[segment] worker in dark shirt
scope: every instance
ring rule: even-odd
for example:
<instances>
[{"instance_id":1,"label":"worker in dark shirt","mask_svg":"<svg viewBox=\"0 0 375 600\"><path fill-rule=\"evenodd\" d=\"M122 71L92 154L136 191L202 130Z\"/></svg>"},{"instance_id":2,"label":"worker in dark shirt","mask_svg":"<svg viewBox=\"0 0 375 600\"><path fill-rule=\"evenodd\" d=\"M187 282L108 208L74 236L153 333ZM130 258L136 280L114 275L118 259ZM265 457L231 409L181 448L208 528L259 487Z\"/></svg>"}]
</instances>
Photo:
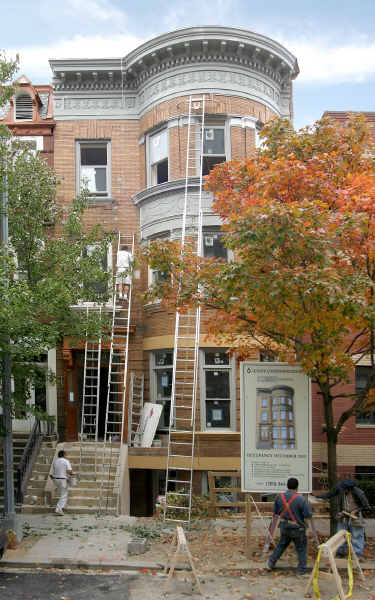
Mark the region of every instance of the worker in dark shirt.
<instances>
[{"instance_id":1,"label":"worker in dark shirt","mask_svg":"<svg viewBox=\"0 0 375 600\"><path fill-rule=\"evenodd\" d=\"M288 490L277 496L274 505L274 514L279 516L280 520L280 539L268 561L267 569L272 570L292 540L294 543L298 558L298 565L297 570L298 574L302 575L306 573L307 555L307 549L306 526L312 517L312 512L310 507L305 498L297 493L299 483L296 478L289 478L287 485Z\"/></svg>"},{"instance_id":2,"label":"worker in dark shirt","mask_svg":"<svg viewBox=\"0 0 375 600\"><path fill-rule=\"evenodd\" d=\"M354 551L359 559L362 555L365 544L365 522L363 518L362 511L368 511L370 508L368 500L363 491L357 486L355 481L350 479L344 479L329 492L315 495L315 497L322 499L330 499L336 497L338 498L338 531L343 530L348 530L351 534L351 541ZM345 543L337 550L337 556L344 556L347 549Z\"/></svg>"}]
</instances>

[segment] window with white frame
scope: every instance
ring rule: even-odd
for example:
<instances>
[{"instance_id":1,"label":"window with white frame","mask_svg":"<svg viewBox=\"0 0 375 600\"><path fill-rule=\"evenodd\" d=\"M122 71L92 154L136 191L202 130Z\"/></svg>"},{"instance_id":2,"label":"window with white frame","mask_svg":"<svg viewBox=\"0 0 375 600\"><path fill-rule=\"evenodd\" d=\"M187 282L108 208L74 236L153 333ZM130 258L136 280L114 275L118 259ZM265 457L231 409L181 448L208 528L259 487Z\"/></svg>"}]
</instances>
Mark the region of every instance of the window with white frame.
<instances>
[{"instance_id":1,"label":"window with white frame","mask_svg":"<svg viewBox=\"0 0 375 600\"><path fill-rule=\"evenodd\" d=\"M151 186L157 185L168 181L169 177L169 164L168 157L169 153L168 142L168 129L164 129L148 137L148 154L149 174L148 179L150 187Z\"/></svg>"},{"instance_id":2,"label":"window with white frame","mask_svg":"<svg viewBox=\"0 0 375 600\"><path fill-rule=\"evenodd\" d=\"M203 234L203 256L207 258L218 258L227 261L228 259L228 250L224 244L223 239L223 233L217 230L210 230L204 227Z\"/></svg>"},{"instance_id":3,"label":"window with white frame","mask_svg":"<svg viewBox=\"0 0 375 600\"><path fill-rule=\"evenodd\" d=\"M110 159L111 149L109 141L81 141L77 143L77 167L78 191L84 188L87 188L91 197L109 197L111 189L110 184Z\"/></svg>"},{"instance_id":4,"label":"window with white frame","mask_svg":"<svg viewBox=\"0 0 375 600\"><path fill-rule=\"evenodd\" d=\"M158 425L158 429L169 429L169 424L172 386L173 366L173 349L167 349L165 350L158 350L151 352L150 361L151 375L150 379L151 383L151 402L161 404L163 408Z\"/></svg>"},{"instance_id":5,"label":"window with white frame","mask_svg":"<svg viewBox=\"0 0 375 600\"><path fill-rule=\"evenodd\" d=\"M227 160L225 144L225 129L224 125L219 126L215 125L207 125L204 127L203 152L203 169L202 171L203 175L207 175L214 166Z\"/></svg>"},{"instance_id":6,"label":"window with white frame","mask_svg":"<svg viewBox=\"0 0 375 600\"><path fill-rule=\"evenodd\" d=\"M206 349L201 351L201 402L202 428L206 430L221 429L235 429L235 412L234 408L235 398L234 371L234 363L225 350L221 349Z\"/></svg>"},{"instance_id":7,"label":"window with white frame","mask_svg":"<svg viewBox=\"0 0 375 600\"><path fill-rule=\"evenodd\" d=\"M24 148L30 151L35 155L37 151L43 151L43 136L17 136L16 140L19 147Z\"/></svg>"},{"instance_id":8,"label":"window with white frame","mask_svg":"<svg viewBox=\"0 0 375 600\"><path fill-rule=\"evenodd\" d=\"M15 111L14 115L16 121L31 121L33 118L33 108L32 99L29 93L22 92L15 96Z\"/></svg>"}]
</instances>

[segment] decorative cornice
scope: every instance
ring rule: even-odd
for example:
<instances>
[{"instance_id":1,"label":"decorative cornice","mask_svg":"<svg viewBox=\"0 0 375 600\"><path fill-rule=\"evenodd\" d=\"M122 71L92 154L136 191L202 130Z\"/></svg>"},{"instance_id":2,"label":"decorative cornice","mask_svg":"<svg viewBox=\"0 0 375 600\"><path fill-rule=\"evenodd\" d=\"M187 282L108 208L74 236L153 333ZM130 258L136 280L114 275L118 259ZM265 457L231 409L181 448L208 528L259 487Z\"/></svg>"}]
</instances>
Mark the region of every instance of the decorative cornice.
<instances>
[{"instance_id":1,"label":"decorative cornice","mask_svg":"<svg viewBox=\"0 0 375 600\"><path fill-rule=\"evenodd\" d=\"M279 86L296 77L299 71L297 61L293 55L277 42L267 37L247 30L224 27L198 27L183 29L159 36L143 44L122 59L89 59L51 60L50 64L54 75L54 83L55 91L76 91L137 90L148 80L159 74L179 68L194 65L216 64L231 65L267 76Z\"/></svg>"}]
</instances>

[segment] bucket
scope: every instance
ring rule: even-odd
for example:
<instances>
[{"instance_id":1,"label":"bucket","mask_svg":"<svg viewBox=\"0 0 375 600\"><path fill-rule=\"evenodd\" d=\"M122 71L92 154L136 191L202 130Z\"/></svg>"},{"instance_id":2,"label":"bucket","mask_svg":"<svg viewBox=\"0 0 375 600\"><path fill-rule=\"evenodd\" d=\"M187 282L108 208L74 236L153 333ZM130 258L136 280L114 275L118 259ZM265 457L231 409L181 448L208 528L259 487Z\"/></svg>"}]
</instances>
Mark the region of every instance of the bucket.
<instances>
[{"instance_id":1,"label":"bucket","mask_svg":"<svg viewBox=\"0 0 375 600\"><path fill-rule=\"evenodd\" d=\"M77 484L77 480L76 476L72 476L71 478L70 476L69 482L70 486L76 486Z\"/></svg>"}]
</instances>

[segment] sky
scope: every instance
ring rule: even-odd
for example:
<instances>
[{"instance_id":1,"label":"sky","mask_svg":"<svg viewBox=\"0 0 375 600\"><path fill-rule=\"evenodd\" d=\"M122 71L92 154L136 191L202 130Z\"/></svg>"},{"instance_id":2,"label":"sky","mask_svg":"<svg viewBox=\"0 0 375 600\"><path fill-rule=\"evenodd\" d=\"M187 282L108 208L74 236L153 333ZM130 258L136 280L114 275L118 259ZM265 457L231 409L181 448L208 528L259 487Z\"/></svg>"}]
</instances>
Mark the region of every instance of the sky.
<instances>
[{"instance_id":1,"label":"sky","mask_svg":"<svg viewBox=\"0 0 375 600\"><path fill-rule=\"evenodd\" d=\"M144 41L177 28L207 25L221 25L245 28L270 37L281 43L297 57L301 73L294 82L294 124L296 128L302 127L320 118L325 110L338 110L375 111L375 38L374 34L375 0L308 0L269 0L263 3L258 0L216 0L204 3L199 0L54 0L0 0L2 21L0 45L8 57L19 54L21 61L19 74L25 73L36 85L52 81L48 58L92 58L124 56Z\"/></svg>"}]
</instances>

